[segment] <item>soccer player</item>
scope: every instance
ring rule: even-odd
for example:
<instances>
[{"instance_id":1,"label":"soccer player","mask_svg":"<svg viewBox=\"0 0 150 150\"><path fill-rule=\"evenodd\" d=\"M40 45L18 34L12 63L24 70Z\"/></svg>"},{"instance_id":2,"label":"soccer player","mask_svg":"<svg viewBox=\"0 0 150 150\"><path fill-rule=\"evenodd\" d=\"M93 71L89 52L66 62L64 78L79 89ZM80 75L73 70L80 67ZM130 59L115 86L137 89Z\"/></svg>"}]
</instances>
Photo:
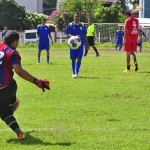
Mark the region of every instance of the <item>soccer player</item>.
<instances>
[{"instance_id":1,"label":"soccer player","mask_svg":"<svg viewBox=\"0 0 150 150\"><path fill-rule=\"evenodd\" d=\"M46 24L46 19L44 18L42 18L42 24L38 26L37 31L37 42L39 42L38 45L38 63L40 63L40 61L41 51L46 49L47 54L47 58L46 59L47 63L50 63L50 55L49 51L50 49L49 38L50 38L52 42L53 44L53 42L50 29Z\"/></svg>"},{"instance_id":2,"label":"soccer player","mask_svg":"<svg viewBox=\"0 0 150 150\"><path fill-rule=\"evenodd\" d=\"M116 44L115 49L117 51L119 45L119 51L121 51L123 45L123 41L124 33L122 30L122 27L120 27L119 31L118 29L115 35L116 40Z\"/></svg>"},{"instance_id":3,"label":"soccer player","mask_svg":"<svg viewBox=\"0 0 150 150\"><path fill-rule=\"evenodd\" d=\"M87 34L86 28L84 24L80 22L80 17L79 13L75 13L74 16L74 21L68 24L68 25L66 29L66 33L68 38L70 38L72 36L76 36L80 37L81 41L81 46L76 50L72 50L70 47L70 58L72 61L72 76L73 78L77 78L78 77L79 69L80 71L81 62L83 54L84 46L85 42L85 40L88 47L88 42L86 34Z\"/></svg>"},{"instance_id":4,"label":"soccer player","mask_svg":"<svg viewBox=\"0 0 150 150\"><path fill-rule=\"evenodd\" d=\"M143 30L141 29L139 29L139 38L137 43L137 47L138 45L140 48L140 54L142 51L142 44L143 36L146 37L146 36ZM136 52L137 52L137 51L136 50Z\"/></svg>"},{"instance_id":5,"label":"soccer player","mask_svg":"<svg viewBox=\"0 0 150 150\"><path fill-rule=\"evenodd\" d=\"M126 51L126 55L127 59L126 57L127 65L127 69L123 71L126 72L131 72L130 65L131 67L130 62L130 55L134 56L133 57L135 67L135 71L139 70L138 69L138 64L135 53L134 52L136 51L137 47L137 42L139 31L139 23L138 19L137 19L133 17L132 18L131 12L127 11L126 13L125 11L125 16L126 18L124 30L125 30L124 39L124 51Z\"/></svg>"},{"instance_id":6,"label":"soccer player","mask_svg":"<svg viewBox=\"0 0 150 150\"><path fill-rule=\"evenodd\" d=\"M15 120L14 113L16 109L17 109L19 105L19 101L16 96L17 89L17 85L15 80L13 78L14 73L13 70L21 77L26 80L36 85L44 91L46 90L44 89L50 89L48 80L38 80L38 79L34 77L25 70L22 67L21 62L21 58L17 50L16 49L18 45L19 38L19 34L16 32L11 32L6 35L4 40L5 41L0 44L0 118L17 134L18 140L22 140L25 139L25 135L24 134L20 128L18 124L16 118Z\"/></svg>"},{"instance_id":7,"label":"soccer player","mask_svg":"<svg viewBox=\"0 0 150 150\"><path fill-rule=\"evenodd\" d=\"M92 24L92 19L90 18L88 18L88 26L89 24L87 31L87 35L89 46L91 46L94 50L96 54L96 57L100 56L100 55L96 47L95 48L94 38L95 40L94 35L95 27L93 23ZM84 56L87 56L88 50L88 49L85 45L85 52Z\"/></svg>"},{"instance_id":8,"label":"soccer player","mask_svg":"<svg viewBox=\"0 0 150 150\"><path fill-rule=\"evenodd\" d=\"M4 38L6 34L8 31L7 27L4 27L4 30L2 32L2 41L4 41Z\"/></svg>"}]
</instances>

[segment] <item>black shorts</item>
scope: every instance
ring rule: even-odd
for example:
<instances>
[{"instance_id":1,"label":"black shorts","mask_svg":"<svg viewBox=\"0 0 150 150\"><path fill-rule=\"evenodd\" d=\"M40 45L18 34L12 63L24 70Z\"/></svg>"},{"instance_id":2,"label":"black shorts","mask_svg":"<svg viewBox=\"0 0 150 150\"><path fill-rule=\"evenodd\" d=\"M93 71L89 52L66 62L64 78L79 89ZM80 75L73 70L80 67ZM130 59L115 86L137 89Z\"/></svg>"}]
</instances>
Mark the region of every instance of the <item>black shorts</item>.
<instances>
[{"instance_id":1,"label":"black shorts","mask_svg":"<svg viewBox=\"0 0 150 150\"><path fill-rule=\"evenodd\" d=\"M89 46L94 46L95 45L94 42L94 36L88 36L88 40Z\"/></svg>"},{"instance_id":2,"label":"black shorts","mask_svg":"<svg viewBox=\"0 0 150 150\"><path fill-rule=\"evenodd\" d=\"M6 88L0 89L0 117L4 118L5 117L9 115L10 115L14 114L12 112L12 108L15 104L16 103L16 99L17 85L15 80L13 80Z\"/></svg>"}]
</instances>

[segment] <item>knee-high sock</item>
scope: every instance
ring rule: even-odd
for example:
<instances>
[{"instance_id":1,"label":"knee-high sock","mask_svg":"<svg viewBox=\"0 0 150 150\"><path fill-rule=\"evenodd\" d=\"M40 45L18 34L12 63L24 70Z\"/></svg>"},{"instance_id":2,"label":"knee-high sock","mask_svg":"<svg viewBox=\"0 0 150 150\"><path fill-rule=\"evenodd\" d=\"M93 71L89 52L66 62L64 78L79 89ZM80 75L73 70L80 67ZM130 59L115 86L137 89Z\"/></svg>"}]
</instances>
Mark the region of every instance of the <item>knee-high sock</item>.
<instances>
[{"instance_id":1,"label":"knee-high sock","mask_svg":"<svg viewBox=\"0 0 150 150\"><path fill-rule=\"evenodd\" d=\"M72 73L75 74L75 68L76 62L72 62Z\"/></svg>"},{"instance_id":2,"label":"knee-high sock","mask_svg":"<svg viewBox=\"0 0 150 150\"><path fill-rule=\"evenodd\" d=\"M93 48L97 55L99 55L97 48L94 46Z\"/></svg>"},{"instance_id":3,"label":"knee-high sock","mask_svg":"<svg viewBox=\"0 0 150 150\"><path fill-rule=\"evenodd\" d=\"M38 56L38 62L40 62L40 56Z\"/></svg>"},{"instance_id":4,"label":"knee-high sock","mask_svg":"<svg viewBox=\"0 0 150 150\"><path fill-rule=\"evenodd\" d=\"M50 56L47 56L47 61L49 64L50 60Z\"/></svg>"},{"instance_id":5,"label":"knee-high sock","mask_svg":"<svg viewBox=\"0 0 150 150\"><path fill-rule=\"evenodd\" d=\"M120 44L119 51L122 49L122 44Z\"/></svg>"},{"instance_id":6,"label":"knee-high sock","mask_svg":"<svg viewBox=\"0 0 150 150\"><path fill-rule=\"evenodd\" d=\"M1 119L14 131L17 135L23 132L21 131L17 122L14 116L13 115L9 115L11 116L8 116Z\"/></svg>"},{"instance_id":7,"label":"knee-high sock","mask_svg":"<svg viewBox=\"0 0 150 150\"><path fill-rule=\"evenodd\" d=\"M82 62L77 62L76 65L76 74L78 74L80 69L81 63Z\"/></svg>"}]
</instances>

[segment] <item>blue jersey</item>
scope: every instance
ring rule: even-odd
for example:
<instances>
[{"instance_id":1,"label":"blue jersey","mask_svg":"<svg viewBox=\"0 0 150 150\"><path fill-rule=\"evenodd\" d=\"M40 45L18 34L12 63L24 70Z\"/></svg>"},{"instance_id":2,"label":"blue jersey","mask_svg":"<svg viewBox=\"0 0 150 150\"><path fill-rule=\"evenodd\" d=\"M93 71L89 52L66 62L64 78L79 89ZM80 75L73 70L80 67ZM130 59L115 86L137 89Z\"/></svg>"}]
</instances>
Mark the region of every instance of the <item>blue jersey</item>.
<instances>
[{"instance_id":1,"label":"blue jersey","mask_svg":"<svg viewBox=\"0 0 150 150\"><path fill-rule=\"evenodd\" d=\"M118 30L116 33L117 39L119 40L123 40L124 32L122 30Z\"/></svg>"},{"instance_id":2,"label":"blue jersey","mask_svg":"<svg viewBox=\"0 0 150 150\"><path fill-rule=\"evenodd\" d=\"M79 22L80 23L76 24L73 22L71 23L69 23L66 30L66 34L70 34L74 36L79 35L81 40L81 43L82 45L85 44L84 36L88 33L87 32L86 28L84 24Z\"/></svg>"},{"instance_id":3,"label":"blue jersey","mask_svg":"<svg viewBox=\"0 0 150 150\"><path fill-rule=\"evenodd\" d=\"M47 25L43 26L44 25L39 25L37 29L37 33L39 36L39 42L49 42L49 34L51 33L50 29Z\"/></svg>"}]
</instances>

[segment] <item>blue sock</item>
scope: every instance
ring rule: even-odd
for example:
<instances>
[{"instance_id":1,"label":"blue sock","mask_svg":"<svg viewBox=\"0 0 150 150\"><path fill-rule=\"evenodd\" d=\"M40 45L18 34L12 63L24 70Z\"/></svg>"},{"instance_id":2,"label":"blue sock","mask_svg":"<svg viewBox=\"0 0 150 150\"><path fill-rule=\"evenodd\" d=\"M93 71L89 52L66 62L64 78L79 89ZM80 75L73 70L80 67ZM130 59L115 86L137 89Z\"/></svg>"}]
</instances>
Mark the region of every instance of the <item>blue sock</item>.
<instances>
[{"instance_id":1,"label":"blue sock","mask_svg":"<svg viewBox=\"0 0 150 150\"><path fill-rule=\"evenodd\" d=\"M119 52L122 48L122 45L120 45Z\"/></svg>"},{"instance_id":2,"label":"blue sock","mask_svg":"<svg viewBox=\"0 0 150 150\"><path fill-rule=\"evenodd\" d=\"M38 62L40 62L40 56L38 56Z\"/></svg>"},{"instance_id":3,"label":"blue sock","mask_svg":"<svg viewBox=\"0 0 150 150\"><path fill-rule=\"evenodd\" d=\"M75 64L77 63L73 62L72 63L72 73L75 74Z\"/></svg>"},{"instance_id":4,"label":"blue sock","mask_svg":"<svg viewBox=\"0 0 150 150\"><path fill-rule=\"evenodd\" d=\"M117 44L115 48L116 48L116 52L117 50Z\"/></svg>"},{"instance_id":5,"label":"blue sock","mask_svg":"<svg viewBox=\"0 0 150 150\"><path fill-rule=\"evenodd\" d=\"M49 63L50 58L51 57L47 56L47 62Z\"/></svg>"},{"instance_id":6,"label":"blue sock","mask_svg":"<svg viewBox=\"0 0 150 150\"><path fill-rule=\"evenodd\" d=\"M76 69L76 74L78 74L80 69L81 63L82 62L77 62Z\"/></svg>"}]
</instances>

